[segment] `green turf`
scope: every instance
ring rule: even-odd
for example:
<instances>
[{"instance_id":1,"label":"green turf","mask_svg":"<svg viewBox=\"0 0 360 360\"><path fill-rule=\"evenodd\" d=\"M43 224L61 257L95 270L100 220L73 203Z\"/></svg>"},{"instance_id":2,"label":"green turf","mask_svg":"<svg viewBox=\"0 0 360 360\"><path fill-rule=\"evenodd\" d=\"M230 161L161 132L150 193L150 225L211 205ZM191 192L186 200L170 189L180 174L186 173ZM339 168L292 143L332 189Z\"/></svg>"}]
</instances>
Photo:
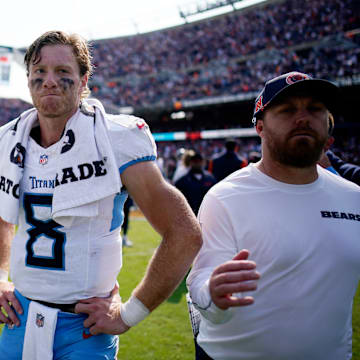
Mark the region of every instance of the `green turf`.
<instances>
[{"instance_id":1,"label":"green turf","mask_svg":"<svg viewBox=\"0 0 360 360\"><path fill-rule=\"evenodd\" d=\"M183 360L194 359L193 341L185 297L185 286L183 282L170 299L163 304L141 323L126 333L120 336L120 344L118 358L124 360L144 360L149 359ZM142 277L151 254L159 243L160 238L151 228L146 221L131 219L129 233L129 237L134 243L133 247L124 249L123 259L124 265L118 278L120 286L120 293L125 301L130 295L132 290ZM353 326L353 360L360 360L360 290L359 288L354 301Z\"/></svg>"},{"instance_id":2,"label":"green turf","mask_svg":"<svg viewBox=\"0 0 360 360\"><path fill-rule=\"evenodd\" d=\"M193 340L187 308L185 296L186 289L183 282L172 296L152 313L148 318L128 332L120 336L119 359L144 360L149 359L177 359L181 360L194 359ZM150 257L154 250L160 242L160 237L151 228L147 222L139 220L130 220L129 238L134 242L133 248L124 248L123 261L123 267L118 278L120 286L120 293L124 300L128 298L132 290L142 277Z\"/></svg>"},{"instance_id":3,"label":"green turf","mask_svg":"<svg viewBox=\"0 0 360 360\"><path fill-rule=\"evenodd\" d=\"M353 312L353 360L360 360L360 288L359 286L356 295L354 299Z\"/></svg>"}]
</instances>

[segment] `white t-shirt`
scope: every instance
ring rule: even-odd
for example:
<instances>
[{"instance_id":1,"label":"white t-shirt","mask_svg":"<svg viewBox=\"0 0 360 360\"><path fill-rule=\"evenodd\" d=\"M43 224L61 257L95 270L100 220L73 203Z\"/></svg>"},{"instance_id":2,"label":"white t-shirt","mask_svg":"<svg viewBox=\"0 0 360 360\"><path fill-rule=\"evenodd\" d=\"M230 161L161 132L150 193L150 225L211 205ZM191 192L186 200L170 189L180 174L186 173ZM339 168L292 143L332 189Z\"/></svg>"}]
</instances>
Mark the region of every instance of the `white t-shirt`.
<instances>
[{"instance_id":1,"label":"white t-shirt","mask_svg":"<svg viewBox=\"0 0 360 360\"><path fill-rule=\"evenodd\" d=\"M61 226L50 218L52 199L55 183L56 163L59 156L63 139L47 148L43 148L30 138L28 143L24 172L20 185L20 204L19 227L12 244L11 255L11 277L17 289L25 296L32 299L56 303L72 303L82 299L97 296L101 297L108 296L114 285L122 264L122 242L119 230L123 220L123 205L127 196L126 192L119 189L119 193L105 198L99 201L99 215L95 217L75 217L71 227L67 228ZM128 166L140 161L156 160L156 147L147 125L139 118L125 115L115 122L109 114L110 129L109 134L120 175ZM88 166L74 165L74 175L80 179L96 173L90 160Z\"/></svg>"},{"instance_id":2,"label":"white t-shirt","mask_svg":"<svg viewBox=\"0 0 360 360\"><path fill-rule=\"evenodd\" d=\"M196 259L187 281L193 301L201 310L200 332L197 339L200 346L214 359L301 360L338 360L351 358L352 325L351 321L352 303L360 275L360 187L318 167L319 177L315 182L305 185L294 185L282 183L262 173L254 165L249 165L216 185L208 192L200 209L199 216L203 234L203 246ZM207 282L215 267L233 258L242 249L248 249L250 253L249 259L255 261L261 277L256 291L243 294L253 296L256 302L252 305L223 311L212 305Z\"/></svg>"}]
</instances>

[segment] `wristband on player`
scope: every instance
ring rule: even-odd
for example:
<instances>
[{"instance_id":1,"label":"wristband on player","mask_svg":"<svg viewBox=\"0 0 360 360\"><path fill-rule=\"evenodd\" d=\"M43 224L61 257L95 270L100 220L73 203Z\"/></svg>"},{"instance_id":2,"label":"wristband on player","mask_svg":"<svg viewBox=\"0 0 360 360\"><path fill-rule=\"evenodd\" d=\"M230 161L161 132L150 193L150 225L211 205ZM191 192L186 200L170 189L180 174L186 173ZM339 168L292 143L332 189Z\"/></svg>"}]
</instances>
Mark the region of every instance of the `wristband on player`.
<instances>
[{"instance_id":1,"label":"wristband on player","mask_svg":"<svg viewBox=\"0 0 360 360\"><path fill-rule=\"evenodd\" d=\"M7 271L0 268L0 281L8 281L8 273Z\"/></svg>"},{"instance_id":2,"label":"wristband on player","mask_svg":"<svg viewBox=\"0 0 360 360\"><path fill-rule=\"evenodd\" d=\"M121 317L123 321L126 325L130 327L134 326L147 317L150 313L150 312L146 306L138 299L134 296L132 295L126 302L122 304L120 311Z\"/></svg>"}]
</instances>

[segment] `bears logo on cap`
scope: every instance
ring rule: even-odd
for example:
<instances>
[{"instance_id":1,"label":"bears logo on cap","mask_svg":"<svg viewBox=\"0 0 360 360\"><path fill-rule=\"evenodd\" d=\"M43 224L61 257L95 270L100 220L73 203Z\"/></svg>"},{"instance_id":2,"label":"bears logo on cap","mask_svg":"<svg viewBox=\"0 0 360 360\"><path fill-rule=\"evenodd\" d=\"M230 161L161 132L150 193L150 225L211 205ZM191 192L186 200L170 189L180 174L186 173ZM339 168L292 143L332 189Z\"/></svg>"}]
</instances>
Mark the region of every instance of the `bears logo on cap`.
<instances>
[{"instance_id":1,"label":"bears logo on cap","mask_svg":"<svg viewBox=\"0 0 360 360\"><path fill-rule=\"evenodd\" d=\"M311 78L308 75L300 73L295 72L286 77L286 83L290 85L290 84L294 84L296 82L309 79Z\"/></svg>"}]
</instances>

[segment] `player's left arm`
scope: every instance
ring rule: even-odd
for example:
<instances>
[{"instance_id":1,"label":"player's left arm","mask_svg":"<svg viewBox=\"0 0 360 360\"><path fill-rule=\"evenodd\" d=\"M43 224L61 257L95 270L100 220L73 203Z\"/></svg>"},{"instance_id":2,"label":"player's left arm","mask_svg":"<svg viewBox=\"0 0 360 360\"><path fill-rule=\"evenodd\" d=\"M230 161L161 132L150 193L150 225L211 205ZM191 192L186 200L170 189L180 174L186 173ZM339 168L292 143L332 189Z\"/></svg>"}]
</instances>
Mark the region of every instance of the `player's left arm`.
<instances>
[{"instance_id":1,"label":"player's left arm","mask_svg":"<svg viewBox=\"0 0 360 360\"><path fill-rule=\"evenodd\" d=\"M23 311L21 306L14 293L14 284L8 281L8 273L10 262L10 255L11 243L15 233L15 226L5 221L0 216L0 323L13 324L19 326L20 324L19 320L14 310L18 313L22 314Z\"/></svg>"},{"instance_id":2,"label":"player's left arm","mask_svg":"<svg viewBox=\"0 0 360 360\"><path fill-rule=\"evenodd\" d=\"M145 277L132 293L151 311L164 301L172 292L183 278L192 263L202 244L200 227L192 211L183 195L175 188L166 182L153 162L144 162L130 167L122 174L122 180L128 191L156 231L162 236L162 240L149 263Z\"/></svg>"},{"instance_id":3,"label":"player's left arm","mask_svg":"<svg viewBox=\"0 0 360 360\"><path fill-rule=\"evenodd\" d=\"M162 241L150 260L145 276L134 290L132 295L144 305L149 311L153 310L171 295L185 275L202 244L200 227L192 211L183 195L174 187L164 180L158 168L154 162L141 162L128 167L121 175L122 183L153 227L162 237ZM84 321L84 326L89 327L92 334L105 333L119 334L130 328L125 325L120 314L122 304L115 290L108 299L93 299L87 302L87 307L82 301L77 306L77 312L84 312L89 314L88 319Z\"/></svg>"}]
</instances>

